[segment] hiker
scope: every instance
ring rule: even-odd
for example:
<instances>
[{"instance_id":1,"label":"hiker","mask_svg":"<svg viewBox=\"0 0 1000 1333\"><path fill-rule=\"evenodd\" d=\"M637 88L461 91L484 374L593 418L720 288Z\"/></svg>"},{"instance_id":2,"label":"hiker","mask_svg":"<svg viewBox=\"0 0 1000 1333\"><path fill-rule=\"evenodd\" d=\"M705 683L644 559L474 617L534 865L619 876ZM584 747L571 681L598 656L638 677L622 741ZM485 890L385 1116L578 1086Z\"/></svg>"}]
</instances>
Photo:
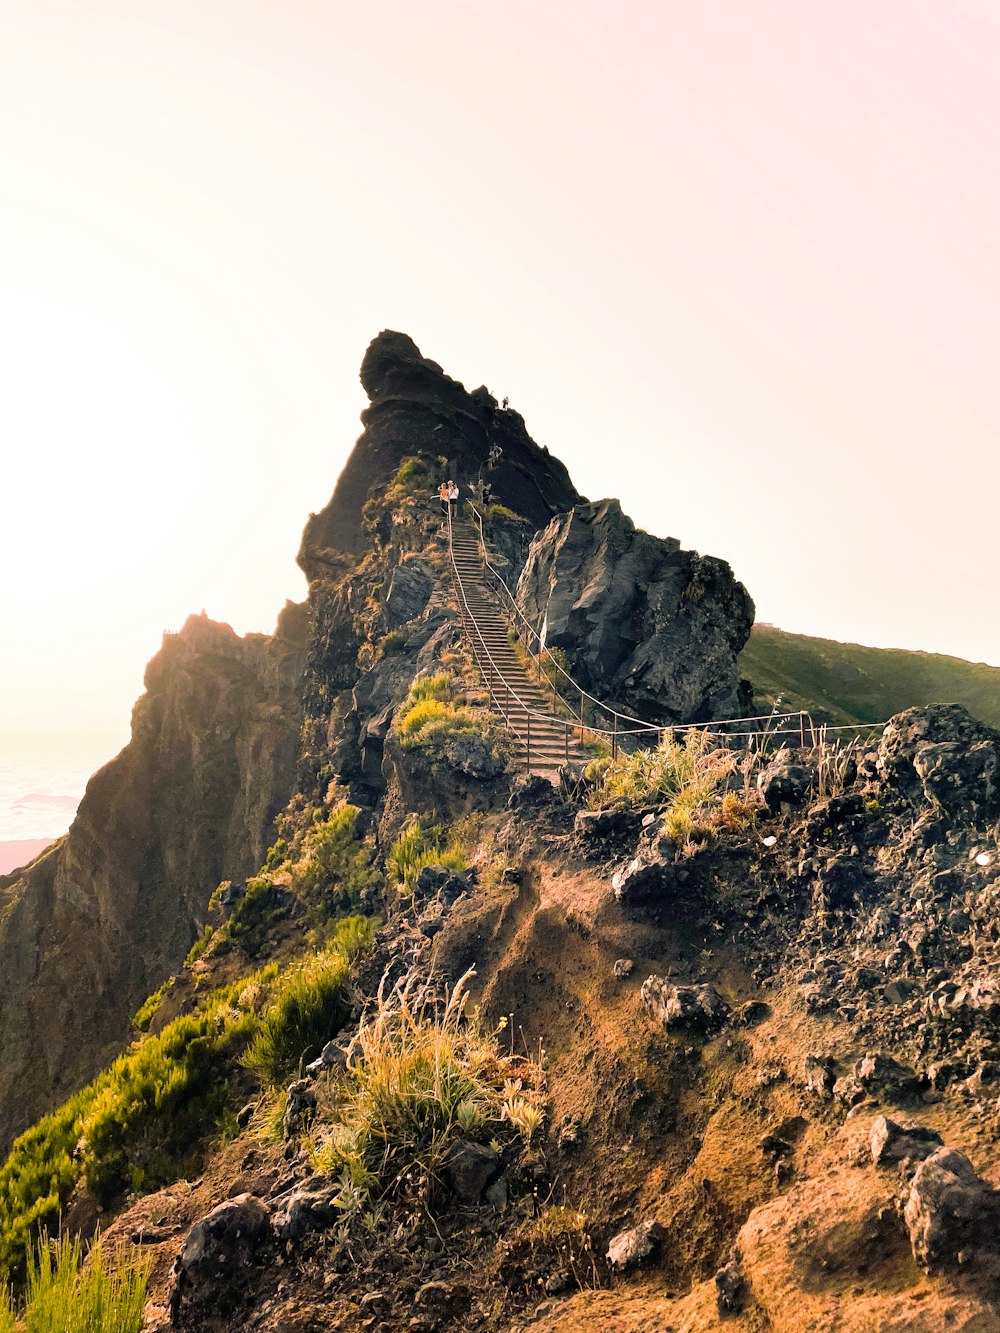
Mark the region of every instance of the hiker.
<instances>
[{"instance_id":1,"label":"hiker","mask_svg":"<svg viewBox=\"0 0 1000 1333\"><path fill-rule=\"evenodd\" d=\"M509 397L505 396L502 401L502 410L506 411L509 407Z\"/></svg>"},{"instance_id":2,"label":"hiker","mask_svg":"<svg viewBox=\"0 0 1000 1333\"><path fill-rule=\"evenodd\" d=\"M484 483L482 489L482 503L484 507L490 506L492 502L492 486L488 483Z\"/></svg>"},{"instance_id":3,"label":"hiker","mask_svg":"<svg viewBox=\"0 0 1000 1333\"><path fill-rule=\"evenodd\" d=\"M494 443L490 448L487 460L487 465L490 470L493 470L502 455L503 451L500 445Z\"/></svg>"},{"instance_id":4,"label":"hiker","mask_svg":"<svg viewBox=\"0 0 1000 1333\"><path fill-rule=\"evenodd\" d=\"M450 483L442 482L439 488L439 497L441 504L443 514L447 515L450 497L449 490Z\"/></svg>"},{"instance_id":5,"label":"hiker","mask_svg":"<svg viewBox=\"0 0 1000 1333\"><path fill-rule=\"evenodd\" d=\"M458 485L453 480L449 480L447 485L449 502L455 505L454 511L455 517L459 517L461 509L460 492Z\"/></svg>"}]
</instances>

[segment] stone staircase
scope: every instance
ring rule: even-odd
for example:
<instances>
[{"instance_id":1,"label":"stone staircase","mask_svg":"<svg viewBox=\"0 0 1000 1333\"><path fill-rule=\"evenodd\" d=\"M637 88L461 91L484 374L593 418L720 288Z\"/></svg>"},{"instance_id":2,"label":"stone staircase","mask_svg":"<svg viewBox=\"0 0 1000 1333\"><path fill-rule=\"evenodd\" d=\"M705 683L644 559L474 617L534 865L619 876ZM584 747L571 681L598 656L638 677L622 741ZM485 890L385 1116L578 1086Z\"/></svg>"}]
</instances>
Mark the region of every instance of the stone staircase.
<instances>
[{"instance_id":1,"label":"stone staircase","mask_svg":"<svg viewBox=\"0 0 1000 1333\"><path fill-rule=\"evenodd\" d=\"M478 533L470 523L452 520L452 550L464 600L458 597L463 623L487 683L491 683L494 710L504 715L522 763L530 772L554 778L559 768L567 763L585 763L590 757L580 744L579 735L568 715L566 724L559 721L551 689L535 681L511 644L504 610L485 577ZM484 646L493 662L484 660Z\"/></svg>"}]
</instances>

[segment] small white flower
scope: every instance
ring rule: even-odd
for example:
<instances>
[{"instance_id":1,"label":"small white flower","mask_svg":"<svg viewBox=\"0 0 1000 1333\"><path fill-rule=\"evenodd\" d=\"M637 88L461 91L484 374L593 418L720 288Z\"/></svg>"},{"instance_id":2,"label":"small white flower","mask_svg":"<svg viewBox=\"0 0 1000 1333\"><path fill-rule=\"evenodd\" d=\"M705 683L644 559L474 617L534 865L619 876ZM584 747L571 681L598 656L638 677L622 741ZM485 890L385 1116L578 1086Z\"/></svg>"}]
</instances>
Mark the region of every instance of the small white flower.
<instances>
[{"instance_id":1,"label":"small white flower","mask_svg":"<svg viewBox=\"0 0 1000 1333\"><path fill-rule=\"evenodd\" d=\"M976 864L980 866L986 866L990 864L991 858L989 853L984 851L978 854L975 859Z\"/></svg>"},{"instance_id":2,"label":"small white flower","mask_svg":"<svg viewBox=\"0 0 1000 1333\"><path fill-rule=\"evenodd\" d=\"M777 837L774 835L769 835L762 839L762 844L767 847L773 847L777 841Z\"/></svg>"}]
</instances>

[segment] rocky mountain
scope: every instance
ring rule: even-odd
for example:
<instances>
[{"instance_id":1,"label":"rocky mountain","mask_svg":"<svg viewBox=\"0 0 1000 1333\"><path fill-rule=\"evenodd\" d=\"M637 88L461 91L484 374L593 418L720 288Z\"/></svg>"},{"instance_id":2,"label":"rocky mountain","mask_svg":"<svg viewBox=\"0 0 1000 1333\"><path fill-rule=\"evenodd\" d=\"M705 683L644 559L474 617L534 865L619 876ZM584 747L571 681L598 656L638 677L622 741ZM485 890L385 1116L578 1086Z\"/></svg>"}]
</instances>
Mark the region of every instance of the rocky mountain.
<instances>
[{"instance_id":1,"label":"rocky mountain","mask_svg":"<svg viewBox=\"0 0 1000 1333\"><path fill-rule=\"evenodd\" d=\"M754 608L726 565L635 530L612 500L589 506L514 414L451 380L401 335L385 333L365 356L366 427L327 508L309 521L300 558L310 580L306 607L287 609L272 639L193 620L153 659L127 751L93 779L70 836L17 878L0 879L0 1024L9 1128L43 1108L0 1165L0 1269L20 1284L35 1234L57 1225L102 1242L117 1265L150 1268L145 1333L316 1333L320 1330L509 1333L726 1333L1000 1331L1000 1163L996 1151L1000 1080L1000 736L955 704L903 711L870 746L729 749L680 724L743 703L736 663ZM597 739L553 781L520 768L470 653L436 496L441 479L469 480L495 478L485 531L524 608L587 683L676 726L657 749L612 755Z\"/></svg>"},{"instance_id":2,"label":"rocky mountain","mask_svg":"<svg viewBox=\"0 0 1000 1333\"><path fill-rule=\"evenodd\" d=\"M239 638L229 627L192 616L177 635L169 635L145 671L146 692L133 711L131 743L92 778L69 833L25 870L0 879L0 1146L119 1051L130 1033L129 1019L144 997L180 966L207 919L208 900L221 879L242 880L258 866L273 838L274 819L292 793L300 738L300 690L306 627L302 611L291 607L282 614L275 636Z\"/></svg>"}]
</instances>

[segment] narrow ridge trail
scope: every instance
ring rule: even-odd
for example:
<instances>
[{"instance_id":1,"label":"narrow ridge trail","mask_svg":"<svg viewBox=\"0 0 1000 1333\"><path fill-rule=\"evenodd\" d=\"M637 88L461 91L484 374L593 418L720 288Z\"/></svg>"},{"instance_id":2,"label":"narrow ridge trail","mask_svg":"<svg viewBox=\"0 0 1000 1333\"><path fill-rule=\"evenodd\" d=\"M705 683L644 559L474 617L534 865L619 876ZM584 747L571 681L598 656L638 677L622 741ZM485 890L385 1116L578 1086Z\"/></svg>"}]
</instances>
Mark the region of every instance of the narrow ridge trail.
<instances>
[{"instance_id":1,"label":"narrow ridge trail","mask_svg":"<svg viewBox=\"0 0 1000 1333\"><path fill-rule=\"evenodd\" d=\"M491 697L491 707L503 717L516 747L516 755L529 772L554 779L560 767L568 763L585 763L590 757L579 741L579 725L568 715L565 723L553 714L553 694L535 680L511 643L507 619L486 579L479 536L470 523L452 519L451 548L456 577L460 616Z\"/></svg>"}]
</instances>

